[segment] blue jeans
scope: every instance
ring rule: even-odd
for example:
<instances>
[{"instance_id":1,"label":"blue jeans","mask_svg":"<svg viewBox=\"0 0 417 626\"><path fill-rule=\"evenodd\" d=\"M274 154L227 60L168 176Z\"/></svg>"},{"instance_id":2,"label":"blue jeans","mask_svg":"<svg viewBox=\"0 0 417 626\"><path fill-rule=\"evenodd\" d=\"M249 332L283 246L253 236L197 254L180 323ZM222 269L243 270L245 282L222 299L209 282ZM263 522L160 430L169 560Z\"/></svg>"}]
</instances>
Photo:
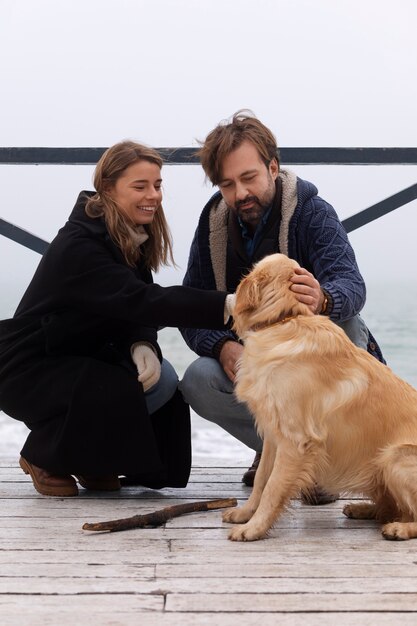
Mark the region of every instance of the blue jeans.
<instances>
[{"instance_id":1,"label":"blue jeans","mask_svg":"<svg viewBox=\"0 0 417 626\"><path fill-rule=\"evenodd\" d=\"M244 403L238 402L234 395L234 385L226 375L220 363L212 357L200 357L188 367L179 386L185 400L197 414L206 419L219 425L230 434L253 450L262 451L262 439L257 435L254 423L254 418ZM354 344L366 350L368 341L368 330L361 317L357 315L352 319L338 323Z\"/></svg>"},{"instance_id":2,"label":"blue jeans","mask_svg":"<svg viewBox=\"0 0 417 626\"><path fill-rule=\"evenodd\" d=\"M167 360L163 359L161 365L161 375L159 381L148 390L145 393L145 399L149 415L155 412L167 403L173 396L178 386L178 377L176 372L172 365Z\"/></svg>"}]
</instances>

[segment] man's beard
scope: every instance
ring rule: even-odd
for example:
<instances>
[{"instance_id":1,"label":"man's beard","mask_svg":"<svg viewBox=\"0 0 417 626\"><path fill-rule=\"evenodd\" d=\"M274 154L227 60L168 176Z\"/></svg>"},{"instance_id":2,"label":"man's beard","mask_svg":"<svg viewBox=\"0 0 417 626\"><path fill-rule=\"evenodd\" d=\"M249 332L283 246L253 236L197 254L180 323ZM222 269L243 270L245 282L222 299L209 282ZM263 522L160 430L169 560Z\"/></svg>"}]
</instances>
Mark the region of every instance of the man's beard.
<instances>
[{"instance_id":1,"label":"man's beard","mask_svg":"<svg viewBox=\"0 0 417 626\"><path fill-rule=\"evenodd\" d=\"M271 177L268 187L262 197L254 196L248 196L244 199L236 202L233 209L242 222L250 226L255 227L259 224L263 217L271 207L276 191L275 183ZM253 203L252 207L245 209L240 208L249 202Z\"/></svg>"},{"instance_id":2,"label":"man's beard","mask_svg":"<svg viewBox=\"0 0 417 626\"><path fill-rule=\"evenodd\" d=\"M242 201L238 201L235 205L234 209L236 214L240 219L244 223L252 226L256 226L261 220L270 207L271 203L266 204L261 202L258 197L254 196L250 196ZM239 208L249 202L254 202L253 206L247 209Z\"/></svg>"}]
</instances>

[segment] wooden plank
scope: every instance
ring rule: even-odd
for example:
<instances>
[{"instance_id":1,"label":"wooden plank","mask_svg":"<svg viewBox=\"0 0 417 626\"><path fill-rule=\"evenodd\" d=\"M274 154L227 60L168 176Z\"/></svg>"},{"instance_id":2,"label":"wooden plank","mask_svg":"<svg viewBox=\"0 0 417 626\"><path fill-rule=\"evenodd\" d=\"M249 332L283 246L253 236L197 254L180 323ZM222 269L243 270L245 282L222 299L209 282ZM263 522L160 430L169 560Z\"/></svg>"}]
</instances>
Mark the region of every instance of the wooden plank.
<instances>
[{"instance_id":1,"label":"wooden plank","mask_svg":"<svg viewBox=\"0 0 417 626\"><path fill-rule=\"evenodd\" d=\"M365 529L371 530L378 535L380 526L378 523L370 521L361 521L349 520L343 516L324 516L306 521L302 515L292 519L282 518L273 531L276 536L278 530L296 530L311 531L339 529L347 532ZM165 507L166 503L149 507L138 507L127 509L114 508L111 504L104 508L97 509L87 506L74 515L69 510L66 516L60 518L60 527L69 531L79 530L84 522L93 522L128 517L138 514L146 513ZM223 529L227 535L230 525L223 524L219 511L212 510L205 516L201 513L189 514L171 521L164 525L166 529L174 532L174 529L192 530L213 529ZM42 528L48 520L53 521L52 511L49 515L41 515L31 516L28 512L20 511L18 525L15 518L12 514L0 516L0 529L13 531L17 528ZM143 530L132 530L131 532L143 533ZM179 532L178 537L182 536Z\"/></svg>"},{"instance_id":2,"label":"wooden plank","mask_svg":"<svg viewBox=\"0 0 417 626\"><path fill-rule=\"evenodd\" d=\"M301 563L246 563L243 559L238 568L236 563L222 563L220 568L219 563L177 563L167 562L155 564L155 577L160 578L188 577L193 578L208 578L215 577L219 579L234 577L241 579L242 586L246 586L248 578L266 579L279 577L294 578L318 578L322 579L345 578L361 578L364 574L364 565L360 563L330 563L322 562L319 567L314 563L309 562ZM416 590L417 565L413 563L414 567L405 567L406 563L402 562L397 564L385 563L383 568L380 564L366 564L366 577L378 579L383 578L388 579L410 577L414 582Z\"/></svg>"},{"instance_id":3,"label":"wooden plank","mask_svg":"<svg viewBox=\"0 0 417 626\"><path fill-rule=\"evenodd\" d=\"M78 550L74 547L68 550L48 550L46 545L32 545L32 549L12 550L0 550L0 567L17 564L21 564L28 571L34 571L41 570L44 565L64 564L81 570L83 566L130 565L137 567L149 566L153 567L158 563L164 563L171 562L171 556L168 550L162 550L156 545L147 551L138 546L137 550L130 549L113 551L105 548L93 550Z\"/></svg>"},{"instance_id":4,"label":"wooden plank","mask_svg":"<svg viewBox=\"0 0 417 626\"><path fill-rule=\"evenodd\" d=\"M128 533L116 533L111 536L110 541L105 539L111 535L103 534L84 540L81 534L76 538L57 537L53 540L48 536L39 543L39 537L29 537L22 539L0 539L0 550L33 550L60 551L64 550L85 551L95 551L98 549L110 551L116 553L120 550L134 549L141 552L141 554L150 553L148 554L169 553L169 540L156 537L153 539L140 539L131 536L127 537ZM96 540L100 541L99 545Z\"/></svg>"},{"instance_id":5,"label":"wooden plank","mask_svg":"<svg viewBox=\"0 0 417 626\"><path fill-rule=\"evenodd\" d=\"M399 613L379 613L373 614L368 612L352 613L287 613L277 612L271 613L261 612L230 614L218 612L181 613L143 612L137 607L132 609L132 602L124 609L109 608L107 612L96 612L94 603L88 608L77 609L72 598L58 607L57 605L44 604L45 596L35 598L32 606L25 605L6 614L1 610L2 626L21 626L23 619L30 621L31 626L56 626L59 613L59 626L73 626L77 623L105 626L171 626L248 626L321 626L389 626L416 626L415 614ZM92 601L96 600L93 596Z\"/></svg>"},{"instance_id":6,"label":"wooden plank","mask_svg":"<svg viewBox=\"0 0 417 626\"><path fill-rule=\"evenodd\" d=\"M121 579L125 578L148 579L155 578L155 564L146 565L129 562L123 563L118 559L116 564L113 559L99 559L95 562L86 562L82 562L78 559L66 559L64 554L57 562L50 562L47 555L43 554L43 559L39 561L34 561L32 552L31 556L21 558L16 562L1 562L0 582L4 583L7 578L24 578L29 581L32 577L49 579L62 578L71 578L90 579L115 578ZM34 592L31 586L29 592Z\"/></svg>"},{"instance_id":7,"label":"wooden plank","mask_svg":"<svg viewBox=\"0 0 417 626\"><path fill-rule=\"evenodd\" d=\"M211 540L199 541L198 538L190 537L184 542L180 539L172 541L171 548L172 552L194 549L197 552L218 550L226 554L236 554L242 556L252 554L268 554L272 551L277 551L281 554L306 552L314 553L318 555L340 549L347 550L358 550L362 554L366 555L370 552L381 551L387 554L415 550L415 542L389 542L383 539L378 530L373 528L343 529L331 529L331 531L319 529L305 528L282 532L278 529L273 531L268 539L251 542L240 542ZM228 528L224 528L225 536Z\"/></svg>"},{"instance_id":8,"label":"wooden plank","mask_svg":"<svg viewBox=\"0 0 417 626\"><path fill-rule=\"evenodd\" d=\"M373 541L377 539L378 543L385 544L385 540L377 534L375 530L362 528L345 530L333 529L330 536L329 529L321 530L309 529L301 536L302 530L296 529L285 531L285 537L260 541L256 542L255 547L246 548L246 544L239 543L237 547L229 547L227 536L229 530L226 526L222 528L192 528L192 540L190 540L190 528L165 527L137 529L116 533L101 533L81 530L83 521L101 521L88 517L87 520L75 520L70 523L61 524L57 527L44 529L41 524L32 527L12 528L7 529L7 536L0 537L0 549L7 549L8 545L14 544L19 541L42 541L50 543L50 549L65 544L76 543L80 549L94 545L94 549L98 548L97 541L107 548L116 549L124 544L131 545L139 541L141 546L145 541L172 541L176 543L172 546L174 552L184 541L187 548L194 547L199 552L203 546L211 550L231 552L242 556L250 551L261 553L267 550L276 549L283 553L295 551L306 550L313 552L318 549L322 550L320 542L326 541L328 550L335 549L343 542L344 548L360 544L361 541ZM336 535L339 530L344 535L350 534L347 538ZM370 551L373 547L368 545L363 551ZM385 545L378 545L376 549L385 549ZM288 546L289 539L292 545Z\"/></svg>"},{"instance_id":9,"label":"wooden plank","mask_svg":"<svg viewBox=\"0 0 417 626\"><path fill-rule=\"evenodd\" d=\"M0 576L0 594L59 594L63 596L70 595L100 593L108 594L129 593L157 595L177 594L223 595L241 597L251 596L251 601L247 601L247 608L258 604L258 596L265 594L288 598L296 595L309 597L313 595L325 598L330 591L334 597L351 595L350 610L357 601L361 605L363 595L371 596L380 594L382 599L398 594L409 604L413 598L417 602L417 589L415 579L408 577L386 578L318 578L289 577L247 578L243 581L237 576L229 578L220 578L216 577L206 578L196 577L151 579L139 576L122 576L80 577L74 567L71 576L69 572L64 576L38 576L37 573L22 578L18 576ZM203 603L203 610L214 610L207 605ZM224 610L223 599L218 607ZM276 610L282 610L282 606L274 605ZM273 610L267 602L266 609ZM250 611L252 608L240 609ZM390 603L391 610L395 607ZM417 604L413 608L417 611ZM358 599L352 600L355 595Z\"/></svg>"},{"instance_id":10,"label":"wooden plank","mask_svg":"<svg viewBox=\"0 0 417 626\"><path fill-rule=\"evenodd\" d=\"M387 611L416 611L417 603L417 593L393 593L369 594L305 593L300 594L248 593L234 593L220 593L168 594L166 601L165 611L188 612L232 612L241 613L254 611L259 612L268 612L277 611L281 612L338 611L370 611L383 613Z\"/></svg>"},{"instance_id":11,"label":"wooden plank","mask_svg":"<svg viewBox=\"0 0 417 626\"><path fill-rule=\"evenodd\" d=\"M169 488L159 491L148 489L141 487L125 487L119 492L109 492L105 495L106 500L115 500L134 498L135 500L142 499L150 500L162 498L167 500L180 498L186 500L216 499L223 498L238 497L245 501L248 497L250 492L242 492L236 487L234 483L208 483L196 484L190 483L186 489L173 489ZM8 483L0 485L0 500L14 499L26 499L30 500L34 499L46 501L46 497L37 494L30 482L17 483ZM98 497L96 493L82 489L80 489L79 496L75 498L71 498L71 501L84 499L87 500Z\"/></svg>"},{"instance_id":12,"label":"wooden plank","mask_svg":"<svg viewBox=\"0 0 417 626\"><path fill-rule=\"evenodd\" d=\"M102 618L112 614L113 624L116 616L120 620L119 624L124 624L124 615L134 615L142 611L157 612L162 611L164 606L164 596L149 596L137 594L122 594L118 596L99 594L70 596L66 599L59 596L48 595L34 596L17 596L12 595L0 596L0 611L2 626L9 617L15 616L21 619L20 626L23 622L23 618L30 619L28 623L33 624L32 618L40 617L50 619L44 623L52 623L51 618L55 620L55 626L62 623L61 619L69 618L74 621L68 623L76 624L75 616L87 618L89 624L94 623L93 617L100 619L99 624L103 623ZM117 600L117 609L114 605Z\"/></svg>"}]
</instances>

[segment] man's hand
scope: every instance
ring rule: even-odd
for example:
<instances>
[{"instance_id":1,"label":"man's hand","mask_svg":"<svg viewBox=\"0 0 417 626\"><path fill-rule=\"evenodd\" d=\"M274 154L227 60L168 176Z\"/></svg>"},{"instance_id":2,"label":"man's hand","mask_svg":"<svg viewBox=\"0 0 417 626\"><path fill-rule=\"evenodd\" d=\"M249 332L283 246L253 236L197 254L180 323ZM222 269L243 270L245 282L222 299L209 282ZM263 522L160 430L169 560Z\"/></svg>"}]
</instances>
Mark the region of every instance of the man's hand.
<instances>
[{"instance_id":1,"label":"man's hand","mask_svg":"<svg viewBox=\"0 0 417 626\"><path fill-rule=\"evenodd\" d=\"M320 313L324 300L324 296L319 283L314 276L310 272L303 268L297 268L293 271L295 272L291 279L292 283L291 289L294 293L298 301L307 305L314 314Z\"/></svg>"},{"instance_id":2,"label":"man's hand","mask_svg":"<svg viewBox=\"0 0 417 626\"><path fill-rule=\"evenodd\" d=\"M238 360L241 358L243 350L243 346L239 343L235 341L231 340L225 342L220 351L219 361L229 379L234 383L236 375L238 364Z\"/></svg>"},{"instance_id":3,"label":"man's hand","mask_svg":"<svg viewBox=\"0 0 417 626\"><path fill-rule=\"evenodd\" d=\"M161 371L161 365L157 356L151 347L145 344L136 343L132 347L131 354L138 371L138 381L142 383L145 392L157 383L160 377Z\"/></svg>"}]
</instances>

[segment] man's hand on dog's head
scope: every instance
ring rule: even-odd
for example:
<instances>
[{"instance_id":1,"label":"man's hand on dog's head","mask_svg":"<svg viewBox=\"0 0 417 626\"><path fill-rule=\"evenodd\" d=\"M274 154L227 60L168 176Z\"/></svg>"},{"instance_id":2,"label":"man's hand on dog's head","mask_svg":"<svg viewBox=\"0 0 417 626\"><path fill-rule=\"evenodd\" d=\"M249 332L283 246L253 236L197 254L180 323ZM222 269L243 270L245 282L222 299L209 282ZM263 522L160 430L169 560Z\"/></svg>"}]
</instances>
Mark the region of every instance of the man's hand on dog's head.
<instances>
[{"instance_id":1,"label":"man's hand on dog's head","mask_svg":"<svg viewBox=\"0 0 417 626\"><path fill-rule=\"evenodd\" d=\"M295 295L298 301L307 305L315 315L322 310L324 299L324 295L319 283L311 272L301 267L294 269L294 274L291 279L292 285L291 290Z\"/></svg>"}]
</instances>

